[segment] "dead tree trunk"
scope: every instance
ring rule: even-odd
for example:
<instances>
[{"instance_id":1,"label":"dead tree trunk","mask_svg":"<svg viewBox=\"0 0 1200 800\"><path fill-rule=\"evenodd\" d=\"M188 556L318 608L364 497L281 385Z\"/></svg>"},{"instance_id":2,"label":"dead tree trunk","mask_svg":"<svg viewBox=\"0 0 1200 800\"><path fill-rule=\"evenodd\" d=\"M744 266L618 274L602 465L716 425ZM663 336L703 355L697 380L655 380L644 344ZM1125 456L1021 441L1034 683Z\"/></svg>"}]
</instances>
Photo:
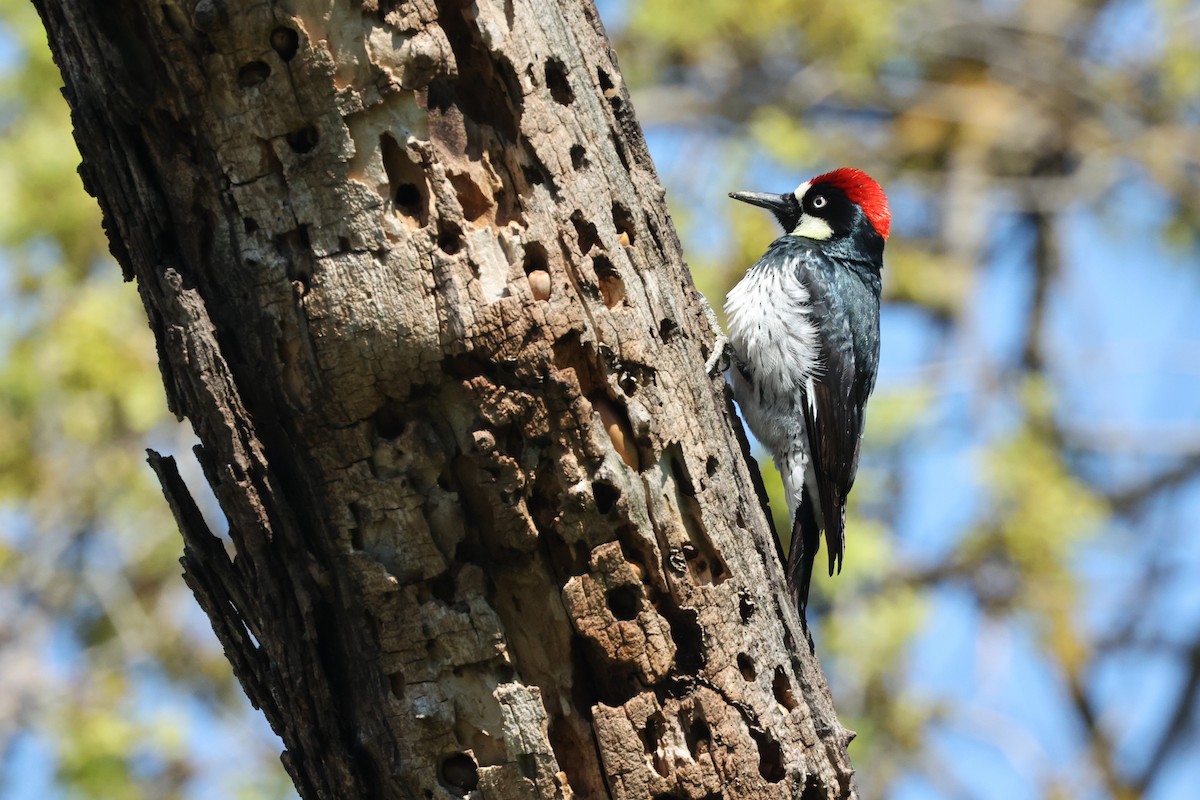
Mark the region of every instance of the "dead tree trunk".
<instances>
[{"instance_id":1,"label":"dead tree trunk","mask_svg":"<svg viewBox=\"0 0 1200 800\"><path fill-rule=\"evenodd\" d=\"M712 340L615 60L589 0L414 0L197 0L37 0L68 89L88 189L99 198L114 255L138 285L157 339L169 404L196 428L199 458L228 518L236 557L206 527L170 458L150 455L184 535L184 575L207 613L247 693L287 744L283 761L304 798L643 798L840 798L854 794L844 731L784 591L775 548L723 385L702 370Z\"/></svg>"}]
</instances>

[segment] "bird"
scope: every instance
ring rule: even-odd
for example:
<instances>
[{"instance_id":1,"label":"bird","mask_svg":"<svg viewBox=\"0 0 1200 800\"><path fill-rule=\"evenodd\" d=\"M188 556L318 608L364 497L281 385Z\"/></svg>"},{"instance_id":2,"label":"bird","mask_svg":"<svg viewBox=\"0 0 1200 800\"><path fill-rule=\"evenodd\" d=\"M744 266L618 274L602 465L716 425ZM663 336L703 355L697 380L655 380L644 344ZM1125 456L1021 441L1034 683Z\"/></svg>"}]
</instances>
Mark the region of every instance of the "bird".
<instances>
[{"instance_id":1,"label":"bird","mask_svg":"<svg viewBox=\"0 0 1200 800\"><path fill-rule=\"evenodd\" d=\"M787 563L787 582L801 619L805 620L813 570L823 530L827 543L829 574L840 573L845 547L845 506L857 472L867 401L875 386L880 352L880 297L884 247L890 233L891 212L881 185L860 169L839 168L808 180L789 193L731 192L731 198L770 210L785 230L727 294L725 307L729 335L711 360L729 368L733 394L753 435L769 450L783 479L793 536Z\"/></svg>"}]
</instances>

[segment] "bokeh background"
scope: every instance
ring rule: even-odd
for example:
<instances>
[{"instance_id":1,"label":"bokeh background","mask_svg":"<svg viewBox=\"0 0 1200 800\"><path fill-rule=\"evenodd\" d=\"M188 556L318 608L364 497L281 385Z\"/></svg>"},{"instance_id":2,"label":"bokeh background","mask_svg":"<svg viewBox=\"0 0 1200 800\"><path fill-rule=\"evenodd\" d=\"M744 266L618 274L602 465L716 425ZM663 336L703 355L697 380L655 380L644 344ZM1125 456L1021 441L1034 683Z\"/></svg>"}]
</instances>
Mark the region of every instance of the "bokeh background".
<instances>
[{"instance_id":1,"label":"bokeh background","mask_svg":"<svg viewBox=\"0 0 1200 800\"><path fill-rule=\"evenodd\" d=\"M1200 4L1178 0L759 0L602 0L601 5L699 286L716 304L777 233L768 214L726 200L730 189L784 191L835 165L862 166L888 188L896 218L886 258L883 361L852 504L846 569L838 579L817 578L810 618L841 717L859 734L851 749L865 799L1192 798L1200 796L1200 173ZM278 761L279 743L240 692L202 614L179 578L180 539L143 458L146 445L186 457L191 433L167 415L152 341L135 293L108 256L95 203L82 192L64 103L37 17L25 0L0 0L0 798L294 798ZM763 475L778 496L778 478L764 457Z\"/></svg>"}]
</instances>

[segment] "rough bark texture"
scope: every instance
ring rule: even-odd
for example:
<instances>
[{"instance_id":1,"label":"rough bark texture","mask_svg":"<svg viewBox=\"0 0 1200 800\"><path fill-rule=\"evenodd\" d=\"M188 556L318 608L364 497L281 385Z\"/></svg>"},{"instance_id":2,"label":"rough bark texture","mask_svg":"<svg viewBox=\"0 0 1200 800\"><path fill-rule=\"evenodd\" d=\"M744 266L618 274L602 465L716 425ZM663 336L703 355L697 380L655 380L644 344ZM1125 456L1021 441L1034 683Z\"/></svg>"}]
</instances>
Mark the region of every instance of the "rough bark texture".
<instances>
[{"instance_id":1,"label":"rough bark texture","mask_svg":"<svg viewBox=\"0 0 1200 800\"><path fill-rule=\"evenodd\" d=\"M138 285L158 341L169 402L199 433L198 456L229 520L235 558L208 529L169 458L150 456L183 531L185 576L209 616L246 691L287 744L283 760L304 798L443 797L542 798L840 798L854 793L843 730L784 590L774 544L722 383L703 374L711 338L618 69L589 1L326 0L177 2L37 0L66 80L89 190L99 198L115 256Z\"/></svg>"}]
</instances>

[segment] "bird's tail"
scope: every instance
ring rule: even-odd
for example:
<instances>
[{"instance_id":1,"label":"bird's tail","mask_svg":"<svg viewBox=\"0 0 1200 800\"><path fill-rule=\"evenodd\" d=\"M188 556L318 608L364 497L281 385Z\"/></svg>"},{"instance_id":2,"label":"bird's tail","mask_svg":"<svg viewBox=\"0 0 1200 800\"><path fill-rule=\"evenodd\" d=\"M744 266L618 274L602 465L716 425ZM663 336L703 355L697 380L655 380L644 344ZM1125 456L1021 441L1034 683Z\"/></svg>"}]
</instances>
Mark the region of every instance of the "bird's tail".
<instances>
[{"instance_id":1,"label":"bird's tail","mask_svg":"<svg viewBox=\"0 0 1200 800\"><path fill-rule=\"evenodd\" d=\"M814 505L805 486L802 497L793 519L791 544L789 551L787 571L787 580L800 616L804 621L815 560L819 550L821 529L816 517Z\"/></svg>"}]
</instances>

